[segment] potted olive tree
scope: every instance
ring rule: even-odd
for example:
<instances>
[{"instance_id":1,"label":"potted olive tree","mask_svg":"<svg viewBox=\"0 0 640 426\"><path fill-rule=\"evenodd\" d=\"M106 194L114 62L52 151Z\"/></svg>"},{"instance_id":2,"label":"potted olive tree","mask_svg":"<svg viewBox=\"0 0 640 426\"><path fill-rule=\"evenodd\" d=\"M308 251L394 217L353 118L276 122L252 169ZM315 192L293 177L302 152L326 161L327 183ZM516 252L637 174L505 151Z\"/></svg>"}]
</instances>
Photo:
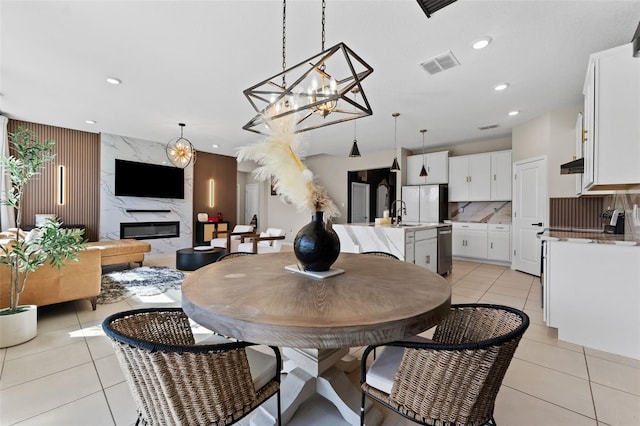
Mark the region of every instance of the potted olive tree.
<instances>
[{"instance_id":1,"label":"potted olive tree","mask_svg":"<svg viewBox=\"0 0 640 426\"><path fill-rule=\"evenodd\" d=\"M83 229L62 229L58 221L50 219L26 234L21 230L22 218L22 204L25 187L32 178L38 175L47 163L53 160L55 156L52 152L55 145L55 140L37 141L32 131L20 126L16 132L10 135L10 142L14 153L8 157L4 156L0 157L0 164L4 173L9 176L11 185L5 193L0 195L0 203L14 208L16 216L16 229L9 233L11 238L0 245L0 263L10 269L9 296L9 307L0 310L0 348L22 343L36 336L37 328L37 307L33 305L19 306L19 298L26 285L30 273L46 263L59 267L67 260L77 260L78 253L83 247Z\"/></svg>"}]
</instances>

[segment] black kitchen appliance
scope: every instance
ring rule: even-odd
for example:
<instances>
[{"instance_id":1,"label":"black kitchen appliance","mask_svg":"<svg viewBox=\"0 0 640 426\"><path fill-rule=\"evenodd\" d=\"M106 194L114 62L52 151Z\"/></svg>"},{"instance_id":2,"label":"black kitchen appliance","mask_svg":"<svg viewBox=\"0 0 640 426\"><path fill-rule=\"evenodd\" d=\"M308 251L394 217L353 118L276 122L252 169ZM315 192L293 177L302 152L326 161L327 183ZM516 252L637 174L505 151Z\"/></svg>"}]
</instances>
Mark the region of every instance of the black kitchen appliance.
<instances>
[{"instance_id":1,"label":"black kitchen appliance","mask_svg":"<svg viewBox=\"0 0 640 426\"><path fill-rule=\"evenodd\" d=\"M602 219L604 227L604 232L610 234L624 234L625 222L625 214L623 210L613 209L615 210L607 210L600 215Z\"/></svg>"},{"instance_id":2,"label":"black kitchen appliance","mask_svg":"<svg viewBox=\"0 0 640 426\"><path fill-rule=\"evenodd\" d=\"M452 270L452 225L442 226L437 228L438 248L437 271L442 276L449 274Z\"/></svg>"}]
</instances>

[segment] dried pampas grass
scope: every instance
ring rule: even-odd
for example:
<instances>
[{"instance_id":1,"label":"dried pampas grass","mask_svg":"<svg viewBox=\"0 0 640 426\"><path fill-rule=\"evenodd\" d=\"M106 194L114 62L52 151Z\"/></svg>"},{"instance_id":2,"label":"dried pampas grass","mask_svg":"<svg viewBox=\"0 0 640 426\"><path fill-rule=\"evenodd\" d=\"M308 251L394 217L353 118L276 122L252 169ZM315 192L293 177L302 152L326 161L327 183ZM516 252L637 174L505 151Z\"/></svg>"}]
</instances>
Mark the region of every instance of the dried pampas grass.
<instances>
[{"instance_id":1,"label":"dried pampas grass","mask_svg":"<svg viewBox=\"0 0 640 426\"><path fill-rule=\"evenodd\" d=\"M263 141L247 147L240 148L237 157L238 162L246 160L254 161L260 165L253 172L254 177L258 180L264 181L274 177L274 188L278 195L294 205L300 210L308 212L322 211L327 220L339 216L340 212L331 199L324 188L315 183L313 174L303 163L300 158L302 147L301 141L294 132L295 118L292 113L291 118L283 118L275 122L268 122L272 134Z\"/></svg>"}]
</instances>

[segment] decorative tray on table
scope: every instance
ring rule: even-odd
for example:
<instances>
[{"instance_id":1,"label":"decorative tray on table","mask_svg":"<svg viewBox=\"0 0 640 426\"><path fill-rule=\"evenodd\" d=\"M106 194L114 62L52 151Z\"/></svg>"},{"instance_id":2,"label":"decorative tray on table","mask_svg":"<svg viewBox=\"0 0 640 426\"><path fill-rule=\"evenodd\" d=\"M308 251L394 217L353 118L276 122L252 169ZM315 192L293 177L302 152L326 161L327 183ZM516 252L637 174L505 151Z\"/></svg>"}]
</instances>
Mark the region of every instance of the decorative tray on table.
<instances>
[{"instance_id":1,"label":"decorative tray on table","mask_svg":"<svg viewBox=\"0 0 640 426\"><path fill-rule=\"evenodd\" d=\"M304 270L296 264L295 264L285 266L285 269L296 273L314 278L322 279L341 274L345 272L343 269L337 268L331 268L327 271L323 271L319 272L315 271L306 271Z\"/></svg>"}]
</instances>

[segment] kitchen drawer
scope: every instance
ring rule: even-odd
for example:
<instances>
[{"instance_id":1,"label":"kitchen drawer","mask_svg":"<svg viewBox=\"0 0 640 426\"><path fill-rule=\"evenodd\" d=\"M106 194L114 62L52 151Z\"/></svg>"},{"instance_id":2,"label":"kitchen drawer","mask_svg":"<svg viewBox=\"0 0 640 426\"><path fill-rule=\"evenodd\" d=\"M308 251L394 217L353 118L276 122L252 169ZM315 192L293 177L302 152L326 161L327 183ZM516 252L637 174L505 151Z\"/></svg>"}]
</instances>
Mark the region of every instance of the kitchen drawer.
<instances>
[{"instance_id":1,"label":"kitchen drawer","mask_svg":"<svg viewBox=\"0 0 640 426\"><path fill-rule=\"evenodd\" d=\"M432 228L434 229L419 230L415 231L415 240L418 241L426 239L435 238L437 237L437 228Z\"/></svg>"},{"instance_id":2,"label":"kitchen drawer","mask_svg":"<svg viewBox=\"0 0 640 426\"><path fill-rule=\"evenodd\" d=\"M491 231L500 232L509 232L510 230L510 224L488 224L488 229L491 233Z\"/></svg>"},{"instance_id":3,"label":"kitchen drawer","mask_svg":"<svg viewBox=\"0 0 640 426\"><path fill-rule=\"evenodd\" d=\"M484 223L475 223L457 222L453 222L452 227L455 231L456 229L461 230L470 230L487 231L488 229L488 224Z\"/></svg>"}]
</instances>

